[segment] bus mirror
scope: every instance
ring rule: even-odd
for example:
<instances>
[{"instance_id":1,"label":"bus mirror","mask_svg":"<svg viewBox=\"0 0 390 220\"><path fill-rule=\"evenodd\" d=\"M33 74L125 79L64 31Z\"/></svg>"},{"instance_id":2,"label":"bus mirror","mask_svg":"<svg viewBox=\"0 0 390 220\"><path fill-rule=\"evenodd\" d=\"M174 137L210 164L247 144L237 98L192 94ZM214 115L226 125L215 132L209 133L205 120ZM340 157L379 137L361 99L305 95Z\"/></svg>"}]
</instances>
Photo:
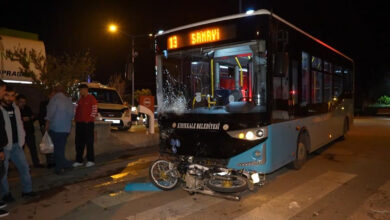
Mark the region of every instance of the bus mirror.
<instances>
[{"instance_id":1,"label":"bus mirror","mask_svg":"<svg viewBox=\"0 0 390 220\"><path fill-rule=\"evenodd\" d=\"M274 64L274 74L275 76L286 77L288 73L288 61L289 61L288 57L288 53L284 52L278 52L275 57Z\"/></svg>"}]
</instances>

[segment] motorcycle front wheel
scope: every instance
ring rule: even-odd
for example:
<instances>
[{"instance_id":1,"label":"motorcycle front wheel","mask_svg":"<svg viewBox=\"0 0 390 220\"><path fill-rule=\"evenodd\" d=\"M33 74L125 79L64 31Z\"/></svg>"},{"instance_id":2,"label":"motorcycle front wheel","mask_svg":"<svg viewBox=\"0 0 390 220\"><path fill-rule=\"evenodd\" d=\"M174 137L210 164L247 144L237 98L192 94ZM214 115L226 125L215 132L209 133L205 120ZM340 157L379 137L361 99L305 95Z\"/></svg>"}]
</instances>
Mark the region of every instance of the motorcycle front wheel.
<instances>
[{"instance_id":1,"label":"motorcycle front wheel","mask_svg":"<svg viewBox=\"0 0 390 220\"><path fill-rule=\"evenodd\" d=\"M214 191L224 193L232 193L241 192L249 188L248 187L247 179L243 177L235 175L229 175L223 176L213 175L207 182L207 187Z\"/></svg>"},{"instance_id":2,"label":"motorcycle front wheel","mask_svg":"<svg viewBox=\"0 0 390 220\"><path fill-rule=\"evenodd\" d=\"M165 160L156 160L151 166L149 170L150 179L151 179L153 184L157 187L163 190L170 190L176 187L179 182L179 179L177 174L177 170L173 167L172 163L169 162Z\"/></svg>"}]
</instances>

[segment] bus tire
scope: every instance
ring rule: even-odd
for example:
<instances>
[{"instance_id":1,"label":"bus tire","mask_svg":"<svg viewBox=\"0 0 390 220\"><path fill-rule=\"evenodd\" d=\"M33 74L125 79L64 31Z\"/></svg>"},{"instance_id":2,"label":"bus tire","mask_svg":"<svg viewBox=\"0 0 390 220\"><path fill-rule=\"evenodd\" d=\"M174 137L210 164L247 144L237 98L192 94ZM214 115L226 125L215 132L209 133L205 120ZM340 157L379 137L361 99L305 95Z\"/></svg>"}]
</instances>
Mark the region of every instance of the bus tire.
<instances>
[{"instance_id":1,"label":"bus tire","mask_svg":"<svg viewBox=\"0 0 390 220\"><path fill-rule=\"evenodd\" d=\"M297 170L301 169L305 163L307 159L307 151L309 142L308 139L309 138L306 132L304 132L299 135L297 145L296 154L295 160L290 164L290 168Z\"/></svg>"}]
</instances>

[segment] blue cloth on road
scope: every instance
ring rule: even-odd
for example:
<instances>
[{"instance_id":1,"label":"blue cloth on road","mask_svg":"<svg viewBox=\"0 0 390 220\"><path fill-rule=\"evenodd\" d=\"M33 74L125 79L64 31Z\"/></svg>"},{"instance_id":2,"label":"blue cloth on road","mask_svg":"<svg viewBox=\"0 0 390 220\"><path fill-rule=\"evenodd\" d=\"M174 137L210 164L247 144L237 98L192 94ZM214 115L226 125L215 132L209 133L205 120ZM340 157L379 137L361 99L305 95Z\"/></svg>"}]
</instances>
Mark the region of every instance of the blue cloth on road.
<instances>
[{"instance_id":1,"label":"blue cloth on road","mask_svg":"<svg viewBox=\"0 0 390 220\"><path fill-rule=\"evenodd\" d=\"M51 130L55 132L59 132L70 133L71 130L72 120L74 116L74 106L70 98L69 98L62 93L58 93L52 97L49 102L47 108L47 113L46 118L49 122L49 130Z\"/></svg>"},{"instance_id":2,"label":"blue cloth on road","mask_svg":"<svg viewBox=\"0 0 390 220\"><path fill-rule=\"evenodd\" d=\"M130 183L126 185L124 191L128 192L135 191L162 191L152 183Z\"/></svg>"}]
</instances>

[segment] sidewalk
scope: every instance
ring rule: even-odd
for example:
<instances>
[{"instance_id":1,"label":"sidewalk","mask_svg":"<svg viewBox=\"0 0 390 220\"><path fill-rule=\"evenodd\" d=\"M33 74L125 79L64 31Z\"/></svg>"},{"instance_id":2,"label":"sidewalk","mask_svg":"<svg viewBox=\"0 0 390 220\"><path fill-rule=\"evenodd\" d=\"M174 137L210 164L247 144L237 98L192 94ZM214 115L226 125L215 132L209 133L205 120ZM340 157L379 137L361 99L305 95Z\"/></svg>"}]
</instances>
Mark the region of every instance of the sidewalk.
<instances>
[{"instance_id":1,"label":"sidewalk","mask_svg":"<svg viewBox=\"0 0 390 220\"><path fill-rule=\"evenodd\" d=\"M137 159L142 155L157 155L158 149L158 134L151 135L146 133L145 127L136 126L129 131L113 131L111 135L114 137L104 141L106 146L110 148L110 152L96 153L95 159L96 165L88 168L82 167L71 170L60 176L54 174L54 169L40 168L31 168L31 173L33 185L33 190L39 193L45 191L61 187L65 185L71 184L104 177L121 172L126 167L128 163ZM12 194L16 200L16 202L11 205L13 206L25 200L21 200L21 188L19 175L14 165L9 172L9 186L10 184ZM30 154L26 147L25 150L26 156L30 161ZM66 149L70 151L74 149ZM75 159L67 157L71 160Z\"/></svg>"}]
</instances>

